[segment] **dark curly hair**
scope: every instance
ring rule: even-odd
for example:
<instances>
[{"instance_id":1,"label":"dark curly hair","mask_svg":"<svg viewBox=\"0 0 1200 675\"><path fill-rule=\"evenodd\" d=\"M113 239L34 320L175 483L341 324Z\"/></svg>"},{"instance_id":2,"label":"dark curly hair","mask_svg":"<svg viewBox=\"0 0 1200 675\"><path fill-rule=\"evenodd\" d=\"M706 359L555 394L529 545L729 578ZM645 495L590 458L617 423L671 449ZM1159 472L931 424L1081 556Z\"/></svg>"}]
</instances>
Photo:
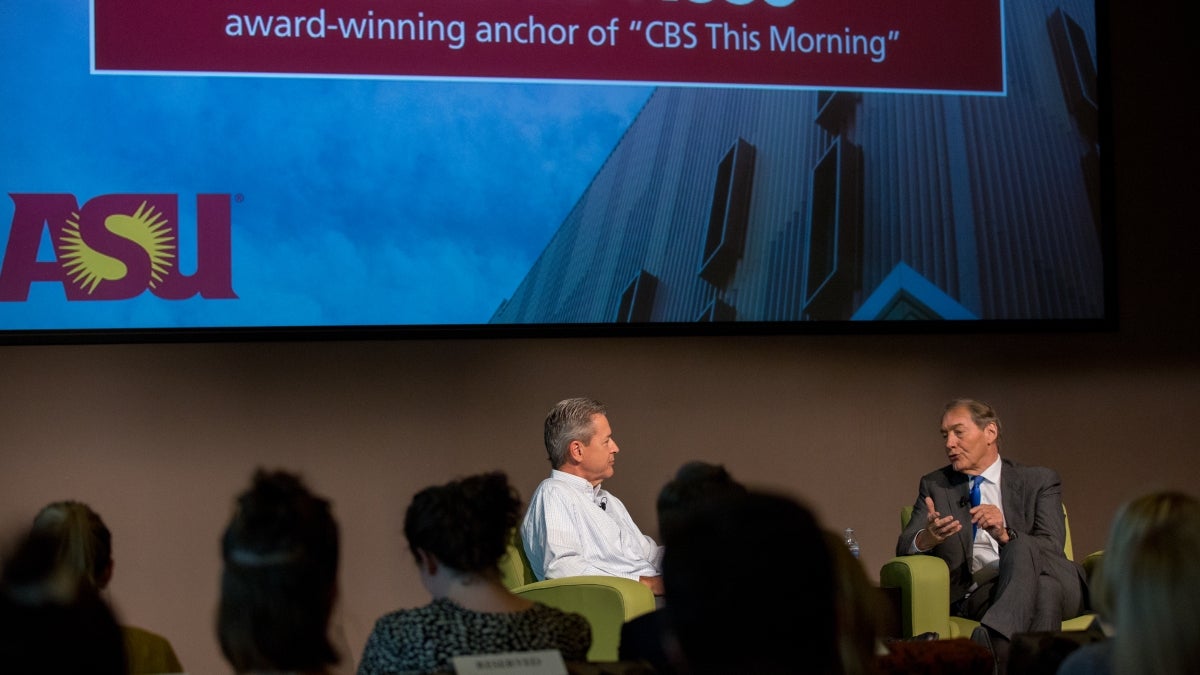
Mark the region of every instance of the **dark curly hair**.
<instances>
[{"instance_id":1,"label":"dark curly hair","mask_svg":"<svg viewBox=\"0 0 1200 675\"><path fill-rule=\"evenodd\" d=\"M499 561L505 553L510 530L515 527L521 514L521 502L517 492L509 483L505 472L493 471L455 480L443 485L427 487L416 494L406 512L404 532L415 559L419 549L429 552L443 564L457 571L469 573L486 573L497 569Z\"/></svg>"}]
</instances>

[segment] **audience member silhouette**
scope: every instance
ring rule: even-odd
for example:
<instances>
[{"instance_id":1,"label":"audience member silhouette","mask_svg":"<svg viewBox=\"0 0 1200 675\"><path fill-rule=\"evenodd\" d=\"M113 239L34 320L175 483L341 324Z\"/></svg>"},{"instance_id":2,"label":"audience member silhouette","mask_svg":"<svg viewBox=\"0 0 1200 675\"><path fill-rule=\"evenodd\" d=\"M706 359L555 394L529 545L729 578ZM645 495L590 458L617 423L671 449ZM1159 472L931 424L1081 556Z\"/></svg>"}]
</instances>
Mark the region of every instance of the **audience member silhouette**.
<instances>
[{"instance_id":1,"label":"audience member silhouette","mask_svg":"<svg viewBox=\"0 0 1200 675\"><path fill-rule=\"evenodd\" d=\"M1095 574L1095 601L1111 638L1083 646L1066 656L1058 670L1061 675L1109 675L1113 673L1133 673L1153 675L1181 675L1200 672L1200 583L1200 500L1179 491L1155 491L1124 503L1113 520L1103 557Z\"/></svg>"},{"instance_id":2,"label":"audience member silhouette","mask_svg":"<svg viewBox=\"0 0 1200 675\"><path fill-rule=\"evenodd\" d=\"M754 490L748 494L699 507L672 529L665 553L663 574L668 622L677 643L676 669L692 675L747 673L766 675L801 672L822 675L840 672L837 608L837 571L823 531L811 510L793 498ZM745 568L748 557L764 554L763 573L771 576L752 585L746 582Z\"/></svg>"},{"instance_id":3,"label":"audience member silhouette","mask_svg":"<svg viewBox=\"0 0 1200 675\"><path fill-rule=\"evenodd\" d=\"M433 599L422 607L391 612L378 619L365 645L358 671L359 675L379 675L398 672L413 673L453 672L452 657L550 649L559 650L566 661L584 661L591 644L591 625L579 614L569 613L514 595L503 585L498 563L505 554L509 534L520 518L520 499L503 472L490 472L427 488L415 495L406 512L404 531L423 583Z\"/></svg>"},{"instance_id":4,"label":"audience member silhouette","mask_svg":"<svg viewBox=\"0 0 1200 675\"><path fill-rule=\"evenodd\" d=\"M748 489L733 478L723 465L694 460L681 465L674 477L663 486L658 495L656 503L660 536L666 545L678 523L686 519L693 510L703 504L714 503L732 496L744 496Z\"/></svg>"},{"instance_id":5,"label":"audience member silhouette","mask_svg":"<svg viewBox=\"0 0 1200 675\"><path fill-rule=\"evenodd\" d=\"M216 630L224 657L237 673L287 672L326 673L340 659L328 636L328 626L336 598L339 555L339 529L327 500L312 493L297 475L288 472L256 470L250 488L237 498L235 510L220 542L223 564Z\"/></svg>"},{"instance_id":6,"label":"audience member silhouette","mask_svg":"<svg viewBox=\"0 0 1200 675\"><path fill-rule=\"evenodd\" d=\"M0 582L0 671L25 675L125 675L128 671L121 628L107 603L102 600L94 587L81 583L74 571L61 564L58 558L60 542L57 537L36 531L22 537L6 560Z\"/></svg>"},{"instance_id":7,"label":"audience member silhouette","mask_svg":"<svg viewBox=\"0 0 1200 675\"><path fill-rule=\"evenodd\" d=\"M732 477L723 465L699 461L689 461L680 467L673 478L664 485L660 491L656 502L660 537L665 546L669 546L673 529L695 509L702 505L712 503L728 497L745 495L747 489ZM653 667L655 671L664 675L675 672L667 649L672 639L666 631L667 625L665 608L661 608L630 620L623 624L620 637L619 658L623 661L642 661Z\"/></svg>"},{"instance_id":8,"label":"audience member silhouette","mask_svg":"<svg viewBox=\"0 0 1200 675\"><path fill-rule=\"evenodd\" d=\"M107 588L113 576L112 534L99 515L85 503L72 500L49 503L35 516L33 530L57 541L57 562L63 571L73 576L75 584L99 594ZM156 673L178 673L184 670L170 642L160 635L134 626L122 625L121 630L124 639L129 673L133 675Z\"/></svg>"}]
</instances>

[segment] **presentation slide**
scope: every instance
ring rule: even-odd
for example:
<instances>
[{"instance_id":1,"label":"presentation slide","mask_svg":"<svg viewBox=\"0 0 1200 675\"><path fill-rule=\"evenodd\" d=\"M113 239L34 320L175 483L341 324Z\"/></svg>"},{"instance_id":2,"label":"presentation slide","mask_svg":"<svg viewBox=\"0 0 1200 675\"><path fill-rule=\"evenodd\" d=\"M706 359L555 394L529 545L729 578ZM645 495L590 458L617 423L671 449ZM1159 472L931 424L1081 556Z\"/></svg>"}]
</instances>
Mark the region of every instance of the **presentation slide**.
<instances>
[{"instance_id":1,"label":"presentation slide","mask_svg":"<svg viewBox=\"0 0 1200 675\"><path fill-rule=\"evenodd\" d=\"M801 0L444 0L434 3L405 0L9 0L0 11L0 80L6 93L0 124L0 334L262 328L492 328L506 325L768 323L799 326L829 321L1102 319L1105 315L1105 219L1100 211L1095 12L1091 2L905 0L820 3Z\"/></svg>"}]
</instances>

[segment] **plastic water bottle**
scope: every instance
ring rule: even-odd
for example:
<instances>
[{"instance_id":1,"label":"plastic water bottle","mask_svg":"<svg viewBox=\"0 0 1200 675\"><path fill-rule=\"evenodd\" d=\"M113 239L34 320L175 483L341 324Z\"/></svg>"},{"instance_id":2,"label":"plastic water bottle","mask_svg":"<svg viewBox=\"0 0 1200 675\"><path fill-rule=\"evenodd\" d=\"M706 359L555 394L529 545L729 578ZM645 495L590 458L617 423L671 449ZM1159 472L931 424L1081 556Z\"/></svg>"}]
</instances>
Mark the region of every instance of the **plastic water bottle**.
<instances>
[{"instance_id":1,"label":"plastic water bottle","mask_svg":"<svg viewBox=\"0 0 1200 675\"><path fill-rule=\"evenodd\" d=\"M844 531L844 538L845 544L854 558L858 559L860 555L860 547L852 528L846 528Z\"/></svg>"}]
</instances>

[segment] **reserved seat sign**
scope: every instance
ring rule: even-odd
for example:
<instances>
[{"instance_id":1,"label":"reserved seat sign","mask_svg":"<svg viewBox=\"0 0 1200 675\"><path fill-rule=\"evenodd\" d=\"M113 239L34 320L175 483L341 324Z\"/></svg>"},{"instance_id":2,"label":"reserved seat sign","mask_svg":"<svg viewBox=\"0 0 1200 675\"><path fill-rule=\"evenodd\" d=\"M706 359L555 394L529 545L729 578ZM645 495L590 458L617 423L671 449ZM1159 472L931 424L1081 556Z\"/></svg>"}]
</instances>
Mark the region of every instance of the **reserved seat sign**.
<instances>
[{"instance_id":1,"label":"reserved seat sign","mask_svg":"<svg viewBox=\"0 0 1200 675\"><path fill-rule=\"evenodd\" d=\"M489 675L508 674L535 675L567 675L568 671L560 652L555 650L530 651L452 657L452 664L457 675Z\"/></svg>"}]
</instances>

